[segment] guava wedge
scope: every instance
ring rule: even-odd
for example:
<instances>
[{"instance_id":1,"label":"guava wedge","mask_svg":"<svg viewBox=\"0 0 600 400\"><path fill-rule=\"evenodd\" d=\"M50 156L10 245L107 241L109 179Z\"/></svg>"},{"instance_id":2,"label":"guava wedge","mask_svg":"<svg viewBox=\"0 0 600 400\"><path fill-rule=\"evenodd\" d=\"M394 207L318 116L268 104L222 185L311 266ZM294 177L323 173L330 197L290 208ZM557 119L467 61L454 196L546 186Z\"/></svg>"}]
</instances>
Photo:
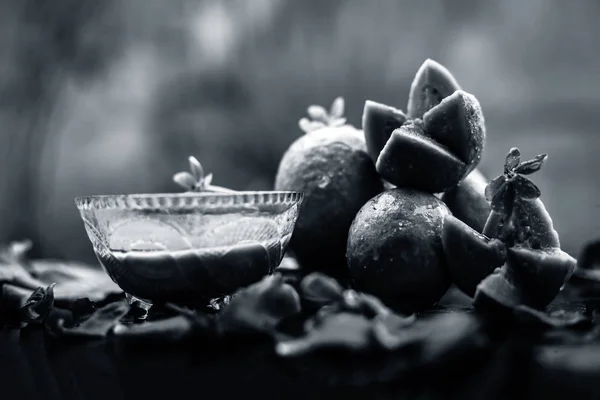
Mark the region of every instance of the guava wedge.
<instances>
[{"instance_id":1,"label":"guava wedge","mask_svg":"<svg viewBox=\"0 0 600 400\"><path fill-rule=\"evenodd\" d=\"M450 276L458 288L470 297L474 296L478 284L489 275L493 273L495 269L500 267L506 262L506 248L503 242L496 239L490 239L480 234L454 216L448 214L444 220L442 240L445 255Z\"/></svg>"},{"instance_id":2,"label":"guava wedge","mask_svg":"<svg viewBox=\"0 0 600 400\"><path fill-rule=\"evenodd\" d=\"M482 156L485 139L485 122L480 104L474 96L461 90L457 91L445 98L436 106L424 114L423 119L424 129L427 135L447 148L468 166L465 174L473 170L478 164Z\"/></svg>"},{"instance_id":3,"label":"guava wedge","mask_svg":"<svg viewBox=\"0 0 600 400\"><path fill-rule=\"evenodd\" d=\"M466 165L446 148L423 134L423 130L417 125L410 123L403 126L393 132L380 154L376 164L377 171L384 179L399 187L409 187L426 191L430 193L436 193L441 192L457 184L464 175Z\"/></svg>"},{"instance_id":4,"label":"guava wedge","mask_svg":"<svg viewBox=\"0 0 600 400\"><path fill-rule=\"evenodd\" d=\"M502 269L498 269L492 274L486 277L477 287L474 298L474 307L496 315L511 315L514 309L518 306L525 303L523 293L520 288L513 284L507 277Z\"/></svg>"},{"instance_id":5,"label":"guava wedge","mask_svg":"<svg viewBox=\"0 0 600 400\"><path fill-rule=\"evenodd\" d=\"M522 247L513 247L508 249L507 254L506 275L516 285L520 287L527 296L527 305L536 308L545 308L558 294L575 269L577 262L573 257L560 249L538 250Z\"/></svg>"},{"instance_id":6,"label":"guava wedge","mask_svg":"<svg viewBox=\"0 0 600 400\"><path fill-rule=\"evenodd\" d=\"M507 232L505 234L510 241L514 241L515 246L524 247L535 249L545 249L550 250L560 248L560 242L558 234L554 228L552 219L544 204L539 198L534 200L516 199L511 218L508 225L506 225Z\"/></svg>"},{"instance_id":7,"label":"guava wedge","mask_svg":"<svg viewBox=\"0 0 600 400\"><path fill-rule=\"evenodd\" d=\"M400 127L406 122L407 118L404 113L400 110L390 106L372 101L366 100L362 117L362 125L366 141L367 151L375 164L381 151L394 130Z\"/></svg>"},{"instance_id":8,"label":"guava wedge","mask_svg":"<svg viewBox=\"0 0 600 400\"><path fill-rule=\"evenodd\" d=\"M417 72L410 88L407 110L409 118L422 118L425 113L438 104L446 97L460 89L459 85L449 70L434 60L426 59Z\"/></svg>"},{"instance_id":9,"label":"guava wedge","mask_svg":"<svg viewBox=\"0 0 600 400\"><path fill-rule=\"evenodd\" d=\"M444 192L441 198L447 205L454 216L478 232L482 232L491 210L490 203L486 200L484 192L488 181L484 175L476 168L461 181L456 185Z\"/></svg>"}]
</instances>

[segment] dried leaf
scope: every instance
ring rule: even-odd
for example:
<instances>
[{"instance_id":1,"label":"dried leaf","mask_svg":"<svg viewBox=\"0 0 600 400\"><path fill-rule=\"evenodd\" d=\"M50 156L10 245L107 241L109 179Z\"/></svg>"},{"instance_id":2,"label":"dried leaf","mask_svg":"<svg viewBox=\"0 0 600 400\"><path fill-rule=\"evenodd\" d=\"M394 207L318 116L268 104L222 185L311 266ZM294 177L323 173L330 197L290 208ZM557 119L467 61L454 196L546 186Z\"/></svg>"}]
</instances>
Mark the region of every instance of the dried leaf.
<instances>
[{"instance_id":1,"label":"dried leaf","mask_svg":"<svg viewBox=\"0 0 600 400\"><path fill-rule=\"evenodd\" d=\"M345 101L343 97L337 97L333 102L330 111L329 116L333 119L341 118L344 114L345 108Z\"/></svg>"},{"instance_id":2,"label":"dried leaf","mask_svg":"<svg viewBox=\"0 0 600 400\"><path fill-rule=\"evenodd\" d=\"M502 175L492 180L485 188L485 197L490 203L497 192L498 193L503 185L507 182L507 180L506 176Z\"/></svg>"},{"instance_id":3,"label":"dried leaf","mask_svg":"<svg viewBox=\"0 0 600 400\"><path fill-rule=\"evenodd\" d=\"M308 107L307 111L310 117L313 121L324 122L322 123L327 123L329 119L329 116L325 108L321 106L317 105L312 105Z\"/></svg>"},{"instance_id":4,"label":"dried leaf","mask_svg":"<svg viewBox=\"0 0 600 400\"><path fill-rule=\"evenodd\" d=\"M579 312L569 312L562 310L550 314L543 311L536 310L530 307L524 305L520 305L515 308L514 312L519 321L525 323L543 328L550 329L581 328L587 328L592 326L592 318Z\"/></svg>"},{"instance_id":5,"label":"dried leaf","mask_svg":"<svg viewBox=\"0 0 600 400\"><path fill-rule=\"evenodd\" d=\"M193 320L183 315L177 316L155 321L147 321L141 324L136 324L128 326L117 322L114 327L113 333L121 339L131 339L132 341L147 340L155 340L172 342L176 342L182 340L192 333L194 324Z\"/></svg>"},{"instance_id":6,"label":"dried leaf","mask_svg":"<svg viewBox=\"0 0 600 400\"><path fill-rule=\"evenodd\" d=\"M548 159L548 155L544 153L537 156L534 159L526 161L519 165L514 171L518 173L524 175L528 175L540 170L544 163Z\"/></svg>"},{"instance_id":7,"label":"dried leaf","mask_svg":"<svg viewBox=\"0 0 600 400\"><path fill-rule=\"evenodd\" d=\"M203 168L199 162L195 157L191 156L189 158L190 170L193 176L195 182L200 182L204 177L204 172Z\"/></svg>"},{"instance_id":8,"label":"dried leaf","mask_svg":"<svg viewBox=\"0 0 600 400\"><path fill-rule=\"evenodd\" d=\"M258 282L239 291L233 298L230 303L220 314L217 321L222 332L232 333L247 332L271 332L278 323L285 318L300 312L300 300L298 294L292 286L285 283L282 277L278 275L271 275Z\"/></svg>"},{"instance_id":9,"label":"dried leaf","mask_svg":"<svg viewBox=\"0 0 600 400\"><path fill-rule=\"evenodd\" d=\"M514 147L509 150L509 152L506 157L504 168L504 172L507 173L513 170L519 165L521 156L519 149L515 147Z\"/></svg>"},{"instance_id":10,"label":"dried leaf","mask_svg":"<svg viewBox=\"0 0 600 400\"><path fill-rule=\"evenodd\" d=\"M52 332L58 335L73 336L93 338L104 338L118 322L130 309L129 305L124 301L111 303L93 313L88 319L76 326L68 327L64 327L65 319L60 319L56 321L56 326L52 327Z\"/></svg>"},{"instance_id":11,"label":"dried leaf","mask_svg":"<svg viewBox=\"0 0 600 400\"><path fill-rule=\"evenodd\" d=\"M54 288L55 284L54 283L46 288L41 287L35 290L29 298L21 308L22 318L24 322L41 322L50 312L54 304Z\"/></svg>"},{"instance_id":12,"label":"dried leaf","mask_svg":"<svg viewBox=\"0 0 600 400\"><path fill-rule=\"evenodd\" d=\"M304 336L297 339L281 342L277 344L276 349L277 354L284 357L291 357L304 355L313 351L325 348L342 348L357 352L369 350L371 343L371 339L372 325L371 321L364 316L346 312L331 315L327 318L317 325Z\"/></svg>"},{"instance_id":13,"label":"dried leaf","mask_svg":"<svg viewBox=\"0 0 600 400\"><path fill-rule=\"evenodd\" d=\"M513 182L517 195L521 198L528 200L532 200L536 199L540 197L541 193L538 187L534 183L527 179L521 176L516 175Z\"/></svg>"},{"instance_id":14,"label":"dried leaf","mask_svg":"<svg viewBox=\"0 0 600 400\"><path fill-rule=\"evenodd\" d=\"M318 306L326 305L342 299L343 297L343 289L336 280L321 273L316 272L308 275L304 278L300 284L299 291L300 296L306 301Z\"/></svg>"},{"instance_id":15,"label":"dried leaf","mask_svg":"<svg viewBox=\"0 0 600 400\"><path fill-rule=\"evenodd\" d=\"M184 188L188 190L193 190L196 184L196 181L192 175L188 172L184 171L185 172L180 172L174 175L173 177L173 181L178 184Z\"/></svg>"}]
</instances>

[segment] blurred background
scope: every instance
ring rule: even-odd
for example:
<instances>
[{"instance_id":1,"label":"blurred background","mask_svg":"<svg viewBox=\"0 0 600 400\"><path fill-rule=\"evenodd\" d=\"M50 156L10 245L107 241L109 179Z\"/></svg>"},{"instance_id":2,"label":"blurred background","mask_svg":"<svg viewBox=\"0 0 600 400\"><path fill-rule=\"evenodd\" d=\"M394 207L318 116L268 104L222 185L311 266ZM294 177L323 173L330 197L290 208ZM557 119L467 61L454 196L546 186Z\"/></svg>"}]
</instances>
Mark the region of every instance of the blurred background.
<instances>
[{"instance_id":1,"label":"blurred background","mask_svg":"<svg viewBox=\"0 0 600 400\"><path fill-rule=\"evenodd\" d=\"M172 174L187 168L187 157L193 153L214 177L215 184L240 189L271 189L280 157L292 141L302 134L296 124L310 104L329 105L336 96L345 96L349 121L359 127L364 100L371 99L405 109L409 87L415 72L427 57L448 66L464 89L479 97L487 121L488 142L480 168L489 178L501 173L504 156L512 145L520 148L525 159L546 151L551 157L535 178L566 250L576 256L585 240L600 236L600 185L597 176L600 166L600 39L600 1L567 2L559 0L448 1L346 0L62 0L58 1L0 0L0 242L29 237L35 243L35 256L96 260L72 199L77 195L180 191L171 181Z\"/></svg>"}]
</instances>

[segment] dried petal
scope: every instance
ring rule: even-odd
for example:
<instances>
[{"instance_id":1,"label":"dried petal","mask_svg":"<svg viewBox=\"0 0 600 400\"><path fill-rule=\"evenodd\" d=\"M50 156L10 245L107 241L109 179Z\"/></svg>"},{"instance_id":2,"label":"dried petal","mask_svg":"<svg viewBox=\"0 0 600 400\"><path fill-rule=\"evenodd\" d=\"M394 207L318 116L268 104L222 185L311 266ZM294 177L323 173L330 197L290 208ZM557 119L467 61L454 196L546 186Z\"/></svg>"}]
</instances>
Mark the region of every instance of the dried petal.
<instances>
[{"instance_id":1,"label":"dried petal","mask_svg":"<svg viewBox=\"0 0 600 400\"><path fill-rule=\"evenodd\" d=\"M491 202L493 197L499 192L506 183L507 182L507 178L503 175L500 176L494 179L486 186L485 191L485 198L489 201Z\"/></svg>"},{"instance_id":2,"label":"dried petal","mask_svg":"<svg viewBox=\"0 0 600 400\"><path fill-rule=\"evenodd\" d=\"M311 131L311 122L308 118L304 117L299 120L298 124L301 130L307 133Z\"/></svg>"},{"instance_id":3,"label":"dried petal","mask_svg":"<svg viewBox=\"0 0 600 400\"><path fill-rule=\"evenodd\" d=\"M184 171L185 172L180 172L174 175L173 177L173 181L178 184L184 188L189 190L193 190L196 184L196 181L192 175L188 172Z\"/></svg>"},{"instance_id":4,"label":"dried petal","mask_svg":"<svg viewBox=\"0 0 600 400\"><path fill-rule=\"evenodd\" d=\"M344 113L345 109L345 101L343 97L337 97L333 102L329 114L331 118L336 119L342 117Z\"/></svg>"},{"instance_id":5,"label":"dried petal","mask_svg":"<svg viewBox=\"0 0 600 400\"><path fill-rule=\"evenodd\" d=\"M517 175L514 179L514 185L517 195L521 198L528 200L533 200L539 197L541 193L538 187L534 183L527 179L521 176Z\"/></svg>"},{"instance_id":6,"label":"dried petal","mask_svg":"<svg viewBox=\"0 0 600 400\"><path fill-rule=\"evenodd\" d=\"M327 123L329 116L325 108L321 106L317 105L312 105L308 107L307 111L312 120Z\"/></svg>"},{"instance_id":7,"label":"dried petal","mask_svg":"<svg viewBox=\"0 0 600 400\"><path fill-rule=\"evenodd\" d=\"M514 170L519 164L521 155L519 149L515 147L512 147L506 157L504 168L504 173L508 173L510 171Z\"/></svg>"},{"instance_id":8,"label":"dried petal","mask_svg":"<svg viewBox=\"0 0 600 400\"><path fill-rule=\"evenodd\" d=\"M202 180L204 176L204 173L203 168L199 162L195 157L191 156L189 158L190 170L192 174L195 181L198 182Z\"/></svg>"},{"instance_id":9,"label":"dried petal","mask_svg":"<svg viewBox=\"0 0 600 400\"><path fill-rule=\"evenodd\" d=\"M527 175L534 173L539 170L547 159L548 155L544 153L537 156L534 159L526 161L519 165L514 171L520 174Z\"/></svg>"},{"instance_id":10,"label":"dried petal","mask_svg":"<svg viewBox=\"0 0 600 400\"><path fill-rule=\"evenodd\" d=\"M336 118L338 119L334 119L330 120L329 125L329 126L336 127L346 124L347 120L346 118Z\"/></svg>"},{"instance_id":11,"label":"dried petal","mask_svg":"<svg viewBox=\"0 0 600 400\"><path fill-rule=\"evenodd\" d=\"M207 175L206 176L202 182L202 186L205 188L211 185L212 184L213 174L211 173Z\"/></svg>"}]
</instances>

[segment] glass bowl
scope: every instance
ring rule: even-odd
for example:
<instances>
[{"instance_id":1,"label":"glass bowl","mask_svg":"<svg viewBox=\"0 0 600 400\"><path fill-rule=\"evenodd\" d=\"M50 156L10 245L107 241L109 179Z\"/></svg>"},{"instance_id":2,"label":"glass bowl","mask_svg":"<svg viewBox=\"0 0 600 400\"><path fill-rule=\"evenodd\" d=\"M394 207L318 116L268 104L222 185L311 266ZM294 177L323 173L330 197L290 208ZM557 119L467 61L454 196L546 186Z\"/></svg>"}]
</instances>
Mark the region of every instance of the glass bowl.
<instances>
[{"instance_id":1,"label":"glass bowl","mask_svg":"<svg viewBox=\"0 0 600 400\"><path fill-rule=\"evenodd\" d=\"M303 193L270 191L221 193L200 192L169 194L144 194L77 197L75 201L96 255L108 275L127 295L130 301L138 301L148 306L158 302L173 302L186 305L200 305L233 293L237 289L254 283L271 273L280 263L293 232L303 198Z\"/></svg>"}]
</instances>

